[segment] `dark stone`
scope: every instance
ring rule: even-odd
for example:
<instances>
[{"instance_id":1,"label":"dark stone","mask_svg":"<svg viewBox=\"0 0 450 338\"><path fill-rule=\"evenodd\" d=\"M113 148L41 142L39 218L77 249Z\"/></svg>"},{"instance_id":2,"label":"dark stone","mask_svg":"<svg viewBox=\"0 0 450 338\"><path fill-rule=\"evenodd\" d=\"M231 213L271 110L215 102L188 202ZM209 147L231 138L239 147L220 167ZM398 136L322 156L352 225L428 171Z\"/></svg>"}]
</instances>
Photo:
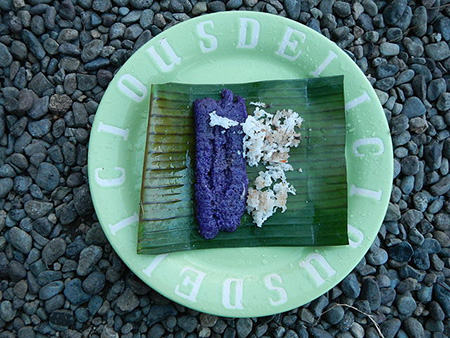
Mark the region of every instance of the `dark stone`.
<instances>
[{"instance_id":1,"label":"dark stone","mask_svg":"<svg viewBox=\"0 0 450 338\"><path fill-rule=\"evenodd\" d=\"M372 279L368 278L363 281L361 291L361 299L369 301L370 306L372 311L376 311L379 307L381 305L381 301L380 290L377 283Z\"/></svg>"},{"instance_id":2,"label":"dark stone","mask_svg":"<svg viewBox=\"0 0 450 338\"><path fill-rule=\"evenodd\" d=\"M53 297L62 291L64 287L64 285L62 281L53 281L43 286L39 291L39 298L43 300L47 300Z\"/></svg>"},{"instance_id":3,"label":"dark stone","mask_svg":"<svg viewBox=\"0 0 450 338\"><path fill-rule=\"evenodd\" d=\"M403 242L399 244L388 249L388 253L390 257L391 258L397 261L401 262L405 262L409 261L409 260L413 254L414 251L411 245L407 242Z\"/></svg>"},{"instance_id":4,"label":"dark stone","mask_svg":"<svg viewBox=\"0 0 450 338\"><path fill-rule=\"evenodd\" d=\"M37 219L46 215L51 211L53 207L53 203L36 200L30 200L25 203L24 208L27 215L33 219Z\"/></svg>"},{"instance_id":5,"label":"dark stone","mask_svg":"<svg viewBox=\"0 0 450 338\"><path fill-rule=\"evenodd\" d=\"M105 279L106 281L105 275L101 272L97 270L88 275L88 277L83 281L82 286L84 291L88 294L92 295L100 293L103 289L105 285Z\"/></svg>"},{"instance_id":6,"label":"dark stone","mask_svg":"<svg viewBox=\"0 0 450 338\"><path fill-rule=\"evenodd\" d=\"M128 288L118 297L116 305L120 311L125 312L130 312L136 308L139 304L139 300L138 299L131 289Z\"/></svg>"},{"instance_id":7,"label":"dark stone","mask_svg":"<svg viewBox=\"0 0 450 338\"><path fill-rule=\"evenodd\" d=\"M332 305L329 310L325 313L325 317L328 323L332 324L330 325L335 325L339 323L344 317L344 310L342 306L340 306Z\"/></svg>"},{"instance_id":8,"label":"dark stone","mask_svg":"<svg viewBox=\"0 0 450 338\"><path fill-rule=\"evenodd\" d=\"M394 338L397 333L399 330L401 325L401 321L400 320L396 318L392 318L385 321L386 322L381 323L381 331L383 334L385 338Z\"/></svg>"},{"instance_id":9,"label":"dark stone","mask_svg":"<svg viewBox=\"0 0 450 338\"><path fill-rule=\"evenodd\" d=\"M408 317L410 318L406 318L402 323L402 326L409 337L421 338L425 338L424 328L423 327L421 323L416 319L412 317Z\"/></svg>"},{"instance_id":10,"label":"dark stone","mask_svg":"<svg viewBox=\"0 0 450 338\"><path fill-rule=\"evenodd\" d=\"M96 264L101 258L103 253L102 248L92 245L81 251L80 256L79 263L77 269L77 273L81 276L85 276L89 274L94 268Z\"/></svg>"},{"instance_id":11,"label":"dark stone","mask_svg":"<svg viewBox=\"0 0 450 338\"><path fill-rule=\"evenodd\" d=\"M419 98L415 97L410 97L404 102L402 113L404 113L407 117L411 119L412 118L422 116L426 113L426 109L424 105Z\"/></svg>"},{"instance_id":12,"label":"dark stone","mask_svg":"<svg viewBox=\"0 0 450 338\"><path fill-rule=\"evenodd\" d=\"M36 184L42 189L49 191L53 191L57 187L59 183L60 175L58 169L52 164L44 162L39 165L37 176L36 179Z\"/></svg>"},{"instance_id":13,"label":"dark stone","mask_svg":"<svg viewBox=\"0 0 450 338\"><path fill-rule=\"evenodd\" d=\"M76 306L80 305L84 303L90 299L90 295L89 295L82 290L82 285L81 281L77 278L68 282L65 286L64 290L64 294L69 301L74 305Z\"/></svg>"},{"instance_id":14,"label":"dark stone","mask_svg":"<svg viewBox=\"0 0 450 338\"><path fill-rule=\"evenodd\" d=\"M52 264L60 257L65 253L66 249L66 244L64 240L60 238L54 238L45 246L42 252L42 259L43 261L47 266Z\"/></svg>"},{"instance_id":15,"label":"dark stone","mask_svg":"<svg viewBox=\"0 0 450 338\"><path fill-rule=\"evenodd\" d=\"M299 18L301 7L301 3L300 1L292 0L284 0L284 7L289 18L295 20L296 20ZM330 14L331 12L331 7L330 9Z\"/></svg>"},{"instance_id":16,"label":"dark stone","mask_svg":"<svg viewBox=\"0 0 450 338\"><path fill-rule=\"evenodd\" d=\"M73 311L66 309L58 309L60 310L56 310L51 313L50 312L49 320L50 322L59 326L67 327L71 326L74 322L75 318L73 312Z\"/></svg>"},{"instance_id":17,"label":"dark stone","mask_svg":"<svg viewBox=\"0 0 450 338\"><path fill-rule=\"evenodd\" d=\"M22 33L22 38L24 42L27 46L28 48L34 55L37 59L42 60L45 56L45 51L41 43L36 37L33 33L27 30L23 30Z\"/></svg>"},{"instance_id":18,"label":"dark stone","mask_svg":"<svg viewBox=\"0 0 450 338\"><path fill-rule=\"evenodd\" d=\"M21 229L17 227L13 227L7 232L6 237L7 241L15 248L21 252L25 254L29 253L32 247L32 239L30 235ZM1 184L1 179L0 181L0 186Z\"/></svg>"}]
</instances>

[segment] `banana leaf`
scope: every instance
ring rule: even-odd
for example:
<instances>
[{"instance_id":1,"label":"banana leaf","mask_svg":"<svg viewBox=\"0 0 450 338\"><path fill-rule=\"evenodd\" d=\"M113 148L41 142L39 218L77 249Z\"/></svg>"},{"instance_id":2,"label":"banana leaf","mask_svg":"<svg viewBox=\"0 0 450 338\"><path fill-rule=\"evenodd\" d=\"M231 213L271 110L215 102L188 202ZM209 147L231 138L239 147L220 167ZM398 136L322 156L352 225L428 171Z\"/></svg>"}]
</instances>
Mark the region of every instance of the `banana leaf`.
<instances>
[{"instance_id":1,"label":"banana leaf","mask_svg":"<svg viewBox=\"0 0 450 338\"><path fill-rule=\"evenodd\" d=\"M137 250L139 254L157 254L185 250L236 247L279 246L320 246L348 244L347 227L347 192L345 150L346 125L345 120L343 76L324 78L268 81L238 84L216 85L200 85L173 83L153 85L151 89L150 112L141 193L141 207ZM210 97L219 100L222 88L228 88L236 94L245 98L249 115L256 108L249 103L259 101L269 104L268 112L289 108L299 113L304 120L301 131L302 140L298 148L291 148L289 162L296 170L286 173L288 180L296 189L296 195L289 195L285 213L277 212L265 222L261 228L256 227L249 215L245 214L237 231L230 233L222 232L213 240L205 240L198 234L195 216L194 188L195 148L195 134L192 103L198 98ZM263 167L246 167L250 185Z\"/></svg>"}]
</instances>

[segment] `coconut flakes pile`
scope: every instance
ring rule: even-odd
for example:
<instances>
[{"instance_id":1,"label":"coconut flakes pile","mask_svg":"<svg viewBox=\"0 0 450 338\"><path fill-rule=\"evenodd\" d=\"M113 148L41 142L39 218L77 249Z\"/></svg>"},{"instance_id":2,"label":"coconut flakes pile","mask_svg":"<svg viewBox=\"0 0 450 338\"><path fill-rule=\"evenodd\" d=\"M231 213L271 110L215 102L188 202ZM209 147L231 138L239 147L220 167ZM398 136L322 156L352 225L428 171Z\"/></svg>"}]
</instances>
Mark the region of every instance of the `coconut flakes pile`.
<instances>
[{"instance_id":1,"label":"coconut flakes pile","mask_svg":"<svg viewBox=\"0 0 450 338\"><path fill-rule=\"evenodd\" d=\"M262 109L267 106L261 102L251 102L250 104L256 106L253 117L250 114L243 125L244 137L244 155L249 166L257 166L260 162L266 167L266 171L260 171L258 176L253 183L254 187L249 187L247 197L247 212L252 215L253 219L257 226L261 227L263 223L279 209L285 212L288 193L295 195L295 188L286 181L285 171L293 171L293 167L288 162L290 148L299 146L301 135L296 129L301 127L303 120L297 113L290 109L277 110L275 114L269 113Z\"/></svg>"}]
</instances>

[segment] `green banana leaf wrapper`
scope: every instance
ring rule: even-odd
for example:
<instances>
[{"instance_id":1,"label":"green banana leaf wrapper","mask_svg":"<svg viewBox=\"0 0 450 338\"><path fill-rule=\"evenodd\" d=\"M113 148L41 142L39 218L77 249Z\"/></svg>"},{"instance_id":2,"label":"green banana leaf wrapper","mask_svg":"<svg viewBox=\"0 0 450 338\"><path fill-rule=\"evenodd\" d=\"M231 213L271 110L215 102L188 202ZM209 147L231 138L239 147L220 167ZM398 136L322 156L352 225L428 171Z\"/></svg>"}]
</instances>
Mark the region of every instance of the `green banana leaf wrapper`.
<instances>
[{"instance_id":1,"label":"green banana leaf wrapper","mask_svg":"<svg viewBox=\"0 0 450 338\"><path fill-rule=\"evenodd\" d=\"M345 150L346 130L343 76L310 79L282 80L220 85L200 85L173 83L153 85L151 89L150 112L144 162L137 250L138 254L158 254L186 250L239 247L288 246L324 246L348 244L347 227L347 188ZM246 214L242 217L241 226L233 233L221 232L215 239L205 240L198 234L195 213L194 188L195 176L195 134L193 110L193 102L199 98L211 97L219 101L222 88L229 89L246 100L248 114L252 114L255 108L250 102L263 102L270 106L264 110L271 112L282 109L294 109L304 120L301 130L302 140L299 146L291 149L288 162L294 167L294 171L286 172L287 180L296 188L296 195L289 194L285 213L278 211L259 228L252 222L252 218ZM263 167L248 167L249 187Z\"/></svg>"}]
</instances>

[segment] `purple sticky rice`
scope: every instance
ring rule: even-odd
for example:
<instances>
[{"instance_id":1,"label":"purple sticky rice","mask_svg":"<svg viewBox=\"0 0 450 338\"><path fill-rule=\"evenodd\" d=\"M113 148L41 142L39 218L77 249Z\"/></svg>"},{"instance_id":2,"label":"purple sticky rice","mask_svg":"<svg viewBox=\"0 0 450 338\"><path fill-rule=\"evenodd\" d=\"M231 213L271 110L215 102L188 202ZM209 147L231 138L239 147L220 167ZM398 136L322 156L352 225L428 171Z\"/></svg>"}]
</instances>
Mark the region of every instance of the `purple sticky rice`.
<instances>
[{"instance_id":1,"label":"purple sticky rice","mask_svg":"<svg viewBox=\"0 0 450 338\"><path fill-rule=\"evenodd\" d=\"M222 99L217 101L211 98L198 99L194 103L194 110L196 133L196 177L195 190L196 212L200 235L206 239L211 239L217 236L220 231L230 232L235 231L245 210L248 181L246 170L246 164L243 154L243 132L241 124L225 129L220 126L210 127L210 113L215 111L217 115L242 123L246 121L247 115L245 101L242 97L236 96L227 88L221 91Z\"/></svg>"}]
</instances>

